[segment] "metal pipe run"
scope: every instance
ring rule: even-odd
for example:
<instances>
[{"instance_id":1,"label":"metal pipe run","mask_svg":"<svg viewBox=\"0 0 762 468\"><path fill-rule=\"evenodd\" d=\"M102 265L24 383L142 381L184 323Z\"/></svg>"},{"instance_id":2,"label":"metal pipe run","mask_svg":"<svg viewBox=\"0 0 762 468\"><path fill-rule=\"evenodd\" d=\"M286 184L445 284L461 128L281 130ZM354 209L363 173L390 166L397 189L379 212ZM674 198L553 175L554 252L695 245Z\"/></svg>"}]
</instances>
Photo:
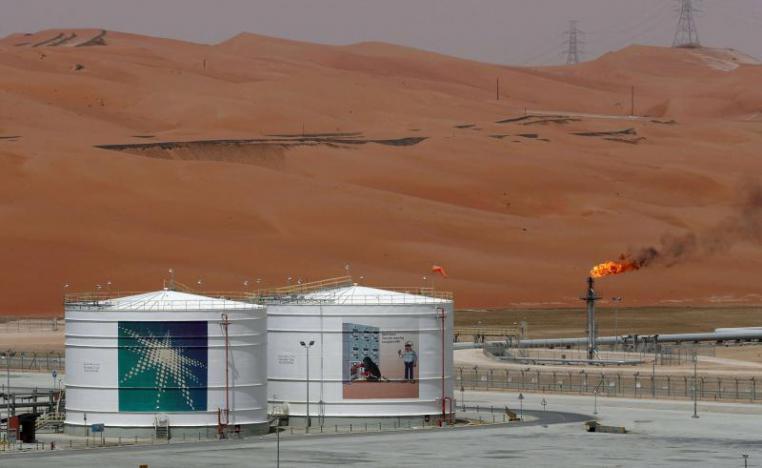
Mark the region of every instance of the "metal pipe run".
<instances>
[{"instance_id":1,"label":"metal pipe run","mask_svg":"<svg viewBox=\"0 0 762 468\"><path fill-rule=\"evenodd\" d=\"M730 341L748 342L753 341L762 341L762 329L742 329L738 330L726 329L721 331L693 333L647 335L637 335L596 337L596 345L612 345L626 341L638 343L645 341L652 343L692 343L709 342L722 343ZM588 343L589 337L576 337L574 338L524 339L519 344L520 348L546 348L582 346ZM484 343L454 342L454 349L465 349L482 348ZM487 343L503 343L503 341L491 341Z\"/></svg>"}]
</instances>

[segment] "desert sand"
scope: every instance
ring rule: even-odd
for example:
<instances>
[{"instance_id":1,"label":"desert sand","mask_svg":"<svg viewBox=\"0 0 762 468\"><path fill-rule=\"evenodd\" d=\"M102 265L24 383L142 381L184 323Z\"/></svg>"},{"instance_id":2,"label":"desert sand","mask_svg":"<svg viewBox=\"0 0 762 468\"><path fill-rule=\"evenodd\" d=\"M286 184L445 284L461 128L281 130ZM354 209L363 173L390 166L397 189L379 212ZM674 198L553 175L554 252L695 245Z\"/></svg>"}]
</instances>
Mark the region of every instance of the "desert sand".
<instances>
[{"instance_id":1,"label":"desert sand","mask_svg":"<svg viewBox=\"0 0 762 468\"><path fill-rule=\"evenodd\" d=\"M332 47L243 34L219 44L207 45L100 30L51 30L0 39L0 293L0 312L10 315L61 314L64 291L89 290L110 280L113 291L160 288L170 266L181 281L214 290L243 290L261 277L261 286L285 285L288 277L310 280L343 275L347 264L356 280L379 286L430 286L431 264L444 265L450 278L436 280L436 287L455 291L458 307L565 307L578 302L590 266L626 251L657 243L663 235L706 230L737 213L737 188L762 172L762 66L739 52L715 49L690 50L632 46L571 67L519 68L480 63L377 42ZM599 281L602 294L625 296L629 305L761 304L762 249L749 238L712 253ZM629 118L631 86L635 86L635 118Z\"/></svg>"}]
</instances>

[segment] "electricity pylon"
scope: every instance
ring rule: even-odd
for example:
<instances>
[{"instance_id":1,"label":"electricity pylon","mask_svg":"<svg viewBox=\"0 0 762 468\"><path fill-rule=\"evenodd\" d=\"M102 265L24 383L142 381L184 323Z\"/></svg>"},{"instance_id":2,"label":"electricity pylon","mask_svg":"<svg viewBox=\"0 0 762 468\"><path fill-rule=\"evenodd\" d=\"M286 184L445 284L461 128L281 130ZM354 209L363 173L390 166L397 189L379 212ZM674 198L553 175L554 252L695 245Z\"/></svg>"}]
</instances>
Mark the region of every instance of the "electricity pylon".
<instances>
[{"instance_id":1,"label":"electricity pylon","mask_svg":"<svg viewBox=\"0 0 762 468\"><path fill-rule=\"evenodd\" d=\"M583 53L582 48L584 44L584 32L577 27L578 21L572 19L569 23L569 29L565 33L566 39L564 42L567 48L566 53L566 63L570 65L576 64L580 62L580 58Z\"/></svg>"},{"instance_id":2,"label":"electricity pylon","mask_svg":"<svg viewBox=\"0 0 762 468\"><path fill-rule=\"evenodd\" d=\"M673 47L694 48L700 47L700 43L697 29L694 17L695 13L700 11L694 3L694 0L680 0L680 14L673 42Z\"/></svg>"}]
</instances>

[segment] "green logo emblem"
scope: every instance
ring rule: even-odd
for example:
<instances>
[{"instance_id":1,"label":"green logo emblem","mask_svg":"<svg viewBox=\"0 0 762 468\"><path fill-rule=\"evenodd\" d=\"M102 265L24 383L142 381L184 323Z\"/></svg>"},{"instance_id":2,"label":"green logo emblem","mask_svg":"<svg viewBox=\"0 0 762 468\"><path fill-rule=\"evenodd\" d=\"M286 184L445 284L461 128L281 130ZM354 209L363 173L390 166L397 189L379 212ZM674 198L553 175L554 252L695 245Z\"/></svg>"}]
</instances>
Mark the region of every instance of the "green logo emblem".
<instances>
[{"instance_id":1,"label":"green logo emblem","mask_svg":"<svg viewBox=\"0 0 762 468\"><path fill-rule=\"evenodd\" d=\"M118 367L119 389L119 412L178 412L207 411L208 341L206 321L190 321L186 322L118 322Z\"/></svg>"}]
</instances>

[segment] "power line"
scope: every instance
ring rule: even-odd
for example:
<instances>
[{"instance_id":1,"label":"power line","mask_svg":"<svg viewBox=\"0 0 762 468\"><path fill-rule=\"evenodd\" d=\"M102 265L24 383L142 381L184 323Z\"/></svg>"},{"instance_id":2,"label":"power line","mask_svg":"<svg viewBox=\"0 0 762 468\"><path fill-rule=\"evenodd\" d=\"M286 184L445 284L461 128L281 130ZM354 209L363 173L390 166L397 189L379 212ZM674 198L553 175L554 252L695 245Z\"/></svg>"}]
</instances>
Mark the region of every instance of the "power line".
<instances>
[{"instance_id":1,"label":"power line","mask_svg":"<svg viewBox=\"0 0 762 468\"><path fill-rule=\"evenodd\" d=\"M532 56L524 59L518 62L523 65L528 65L541 59L548 58L552 55L552 56L557 57L558 53L558 47L555 41L548 46L542 49Z\"/></svg>"},{"instance_id":2,"label":"power line","mask_svg":"<svg viewBox=\"0 0 762 468\"><path fill-rule=\"evenodd\" d=\"M694 0L680 0L680 14L673 42L673 47L682 47L693 48L700 47L700 43L694 17L695 13L700 11L694 4Z\"/></svg>"},{"instance_id":3,"label":"power line","mask_svg":"<svg viewBox=\"0 0 762 468\"><path fill-rule=\"evenodd\" d=\"M633 23L628 26L615 29L593 32L586 31L586 36L592 34L594 39L599 39L595 42L602 42L607 43L607 49L617 49L629 45L635 41L644 38L654 40L654 32L667 31L666 15L670 10L667 4L661 2L658 7L642 18Z\"/></svg>"},{"instance_id":4,"label":"power line","mask_svg":"<svg viewBox=\"0 0 762 468\"><path fill-rule=\"evenodd\" d=\"M571 65L576 64L580 62L580 58L583 53L582 48L584 44L584 32L577 27L579 21L573 20L569 20L569 28L565 33L567 39L563 42L566 47L566 64Z\"/></svg>"}]
</instances>

